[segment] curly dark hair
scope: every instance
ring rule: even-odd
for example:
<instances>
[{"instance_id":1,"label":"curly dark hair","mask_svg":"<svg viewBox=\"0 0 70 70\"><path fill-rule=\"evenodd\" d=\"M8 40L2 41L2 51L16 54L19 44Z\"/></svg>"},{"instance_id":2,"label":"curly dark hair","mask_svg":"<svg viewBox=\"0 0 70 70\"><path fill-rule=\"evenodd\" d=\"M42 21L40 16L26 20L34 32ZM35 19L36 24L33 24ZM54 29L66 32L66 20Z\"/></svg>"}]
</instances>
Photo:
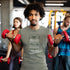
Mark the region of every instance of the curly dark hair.
<instances>
[{"instance_id":1,"label":"curly dark hair","mask_svg":"<svg viewBox=\"0 0 70 70\"><path fill-rule=\"evenodd\" d=\"M45 13L44 9L41 3L32 3L28 5L24 11L24 15L26 19L27 17L28 19L29 13L31 10L35 10L40 13L41 19L44 17Z\"/></svg>"}]
</instances>

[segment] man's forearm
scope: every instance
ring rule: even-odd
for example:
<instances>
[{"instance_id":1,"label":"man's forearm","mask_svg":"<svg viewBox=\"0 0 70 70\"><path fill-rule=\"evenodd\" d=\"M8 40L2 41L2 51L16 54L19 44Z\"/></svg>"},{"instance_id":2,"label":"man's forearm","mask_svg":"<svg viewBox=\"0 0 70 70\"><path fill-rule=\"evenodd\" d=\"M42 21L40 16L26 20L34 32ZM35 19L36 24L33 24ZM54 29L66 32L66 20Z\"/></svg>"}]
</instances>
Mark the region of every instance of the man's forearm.
<instances>
[{"instance_id":1,"label":"man's forearm","mask_svg":"<svg viewBox=\"0 0 70 70\"><path fill-rule=\"evenodd\" d=\"M50 54L54 57L56 57L57 53L58 55L58 50L59 50L57 45L54 43L54 45L50 45L48 42L47 46L48 44L48 50Z\"/></svg>"}]
</instances>

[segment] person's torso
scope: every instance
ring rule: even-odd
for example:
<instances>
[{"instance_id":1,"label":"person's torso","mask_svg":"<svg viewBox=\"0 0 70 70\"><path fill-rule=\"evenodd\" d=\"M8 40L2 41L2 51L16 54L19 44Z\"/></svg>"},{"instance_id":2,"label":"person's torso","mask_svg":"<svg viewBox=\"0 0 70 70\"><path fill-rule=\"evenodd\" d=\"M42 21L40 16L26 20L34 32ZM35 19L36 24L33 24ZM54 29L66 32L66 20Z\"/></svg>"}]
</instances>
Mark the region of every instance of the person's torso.
<instances>
[{"instance_id":1,"label":"person's torso","mask_svg":"<svg viewBox=\"0 0 70 70\"><path fill-rule=\"evenodd\" d=\"M14 56L21 51L22 47L21 42L20 42L17 44L14 43L14 41L10 41L12 45L11 55L9 56ZM18 33L18 31L12 30L12 34L16 36Z\"/></svg>"},{"instance_id":2,"label":"person's torso","mask_svg":"<svg viewBox=\"0 0 70 70\"><path fill-rule=\"evenodd\" d=\"M38 64L41 65L47 66L46 63L45 50L45 49L47 45L47 41L48 29L43 27L39 27L41 28L37 30L33 30L29 28L31 27L28 27L20 31L21 35L21 39L24 45L24 51L23 58L24 56L23 62L24 68L27 64L28 65L32 64L32 66L37 64L38 66Z\"/></svg>"},{"instance_id":3,"label":"person's torso","mask_svg":"<svg viewBox=\"0 0 70 70\"><path fill-rule=\"evenodd\" d=\"M70 46L69 42L66 42L62 39L58 46L59 47L59 51L58 55L61 55L70 56ZM57 34L61 34L63 30L62 31L61 27L59 27L57 33ZM70 26L66 31L69 36L70 36Z\"/></svg>"}]
</instances>

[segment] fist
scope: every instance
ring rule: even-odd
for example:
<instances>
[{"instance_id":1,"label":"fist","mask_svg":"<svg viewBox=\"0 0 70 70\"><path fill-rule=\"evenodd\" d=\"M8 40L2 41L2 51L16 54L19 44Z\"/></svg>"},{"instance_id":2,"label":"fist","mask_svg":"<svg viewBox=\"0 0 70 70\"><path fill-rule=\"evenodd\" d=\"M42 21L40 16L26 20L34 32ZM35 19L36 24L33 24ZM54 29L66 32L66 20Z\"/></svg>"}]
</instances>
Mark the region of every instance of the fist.
<instances>
[{"instance_id":1,"label":"fist","mask_svg":"<svg viewBox=\"0 0 70 70\"><path fill-rule=\"evenodd\" d=\"M11 39L11 37L12 39L14 35L13 34L9 32L6 36L6 37Z\"/></svg>"},{"instance_id":2,"label":"fist","mask_svg":"<svg viewBox=\"0 0 70 70\"><path fill-rule=\"evenodd\" d=\"M62 39L63 38L61 34L56 35L54 37L54 41L56 44L60 43L60 42Z\"/></svg>"}]
</instances>

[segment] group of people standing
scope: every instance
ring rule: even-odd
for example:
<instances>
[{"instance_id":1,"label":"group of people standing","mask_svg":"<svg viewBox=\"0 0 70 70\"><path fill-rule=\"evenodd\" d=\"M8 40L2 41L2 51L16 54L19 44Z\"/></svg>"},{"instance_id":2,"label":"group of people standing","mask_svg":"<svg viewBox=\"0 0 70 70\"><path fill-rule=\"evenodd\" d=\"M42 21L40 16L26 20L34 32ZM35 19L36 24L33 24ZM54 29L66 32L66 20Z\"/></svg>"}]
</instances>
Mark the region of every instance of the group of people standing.
<instances>
[{"instance_id":1,"label":"group of people standing","mask_svg":"<svg viewBox=\"0 0 70 70\"><path fill-rule=\"evenodd\" d=\"M65 42L62 37L63 36L58 35L61 34L62 31L66 31L70 37L70 16L66 16L64 19L64 21L63 25L58 27L59 28L54 29L54 32L51 31L51 29L45 28L44 27L39 25L39 21L42 20L42 19L45 15L45 11L42 5L38 3L32 3L28 5L27 6L24 11L24 15L26 19L27 18L30 22L30 26L28 26L24 28L22 28L22 22L21 18L17 17L14 19L13 24L13 28L15 28L15 29L10 31L6 36L7 39L8 37L9 42L7 54L5 58L2 60L5 61L9 58L7 57L11 57L11 61L9 66L9 70L14 70L13 67L15 66L16 67L16 65L14 65L14 62L13 62L15 58L20 56L22 60L21 68L19 69L16 68L16 69L15 70L44 70L48 70L47 63L46 64L46 59L45 50L48 45L48 49L51 54L52 51L54 58L53 56L54 60L54 62L53 69L51 70L59 70L59 67L60 61L63 67L63 70L70 70L70 58L69 60L70 54L70 42ZM53 35L51 36L56 38L54 38L54 42L53 46L50 45L47 39L47 35L49 34ZM17 34L20 34L21 35L21 39L19 43L17 44L16 45L13 41L13 38L16 37Z\"/></svg>"}]
</instances>

